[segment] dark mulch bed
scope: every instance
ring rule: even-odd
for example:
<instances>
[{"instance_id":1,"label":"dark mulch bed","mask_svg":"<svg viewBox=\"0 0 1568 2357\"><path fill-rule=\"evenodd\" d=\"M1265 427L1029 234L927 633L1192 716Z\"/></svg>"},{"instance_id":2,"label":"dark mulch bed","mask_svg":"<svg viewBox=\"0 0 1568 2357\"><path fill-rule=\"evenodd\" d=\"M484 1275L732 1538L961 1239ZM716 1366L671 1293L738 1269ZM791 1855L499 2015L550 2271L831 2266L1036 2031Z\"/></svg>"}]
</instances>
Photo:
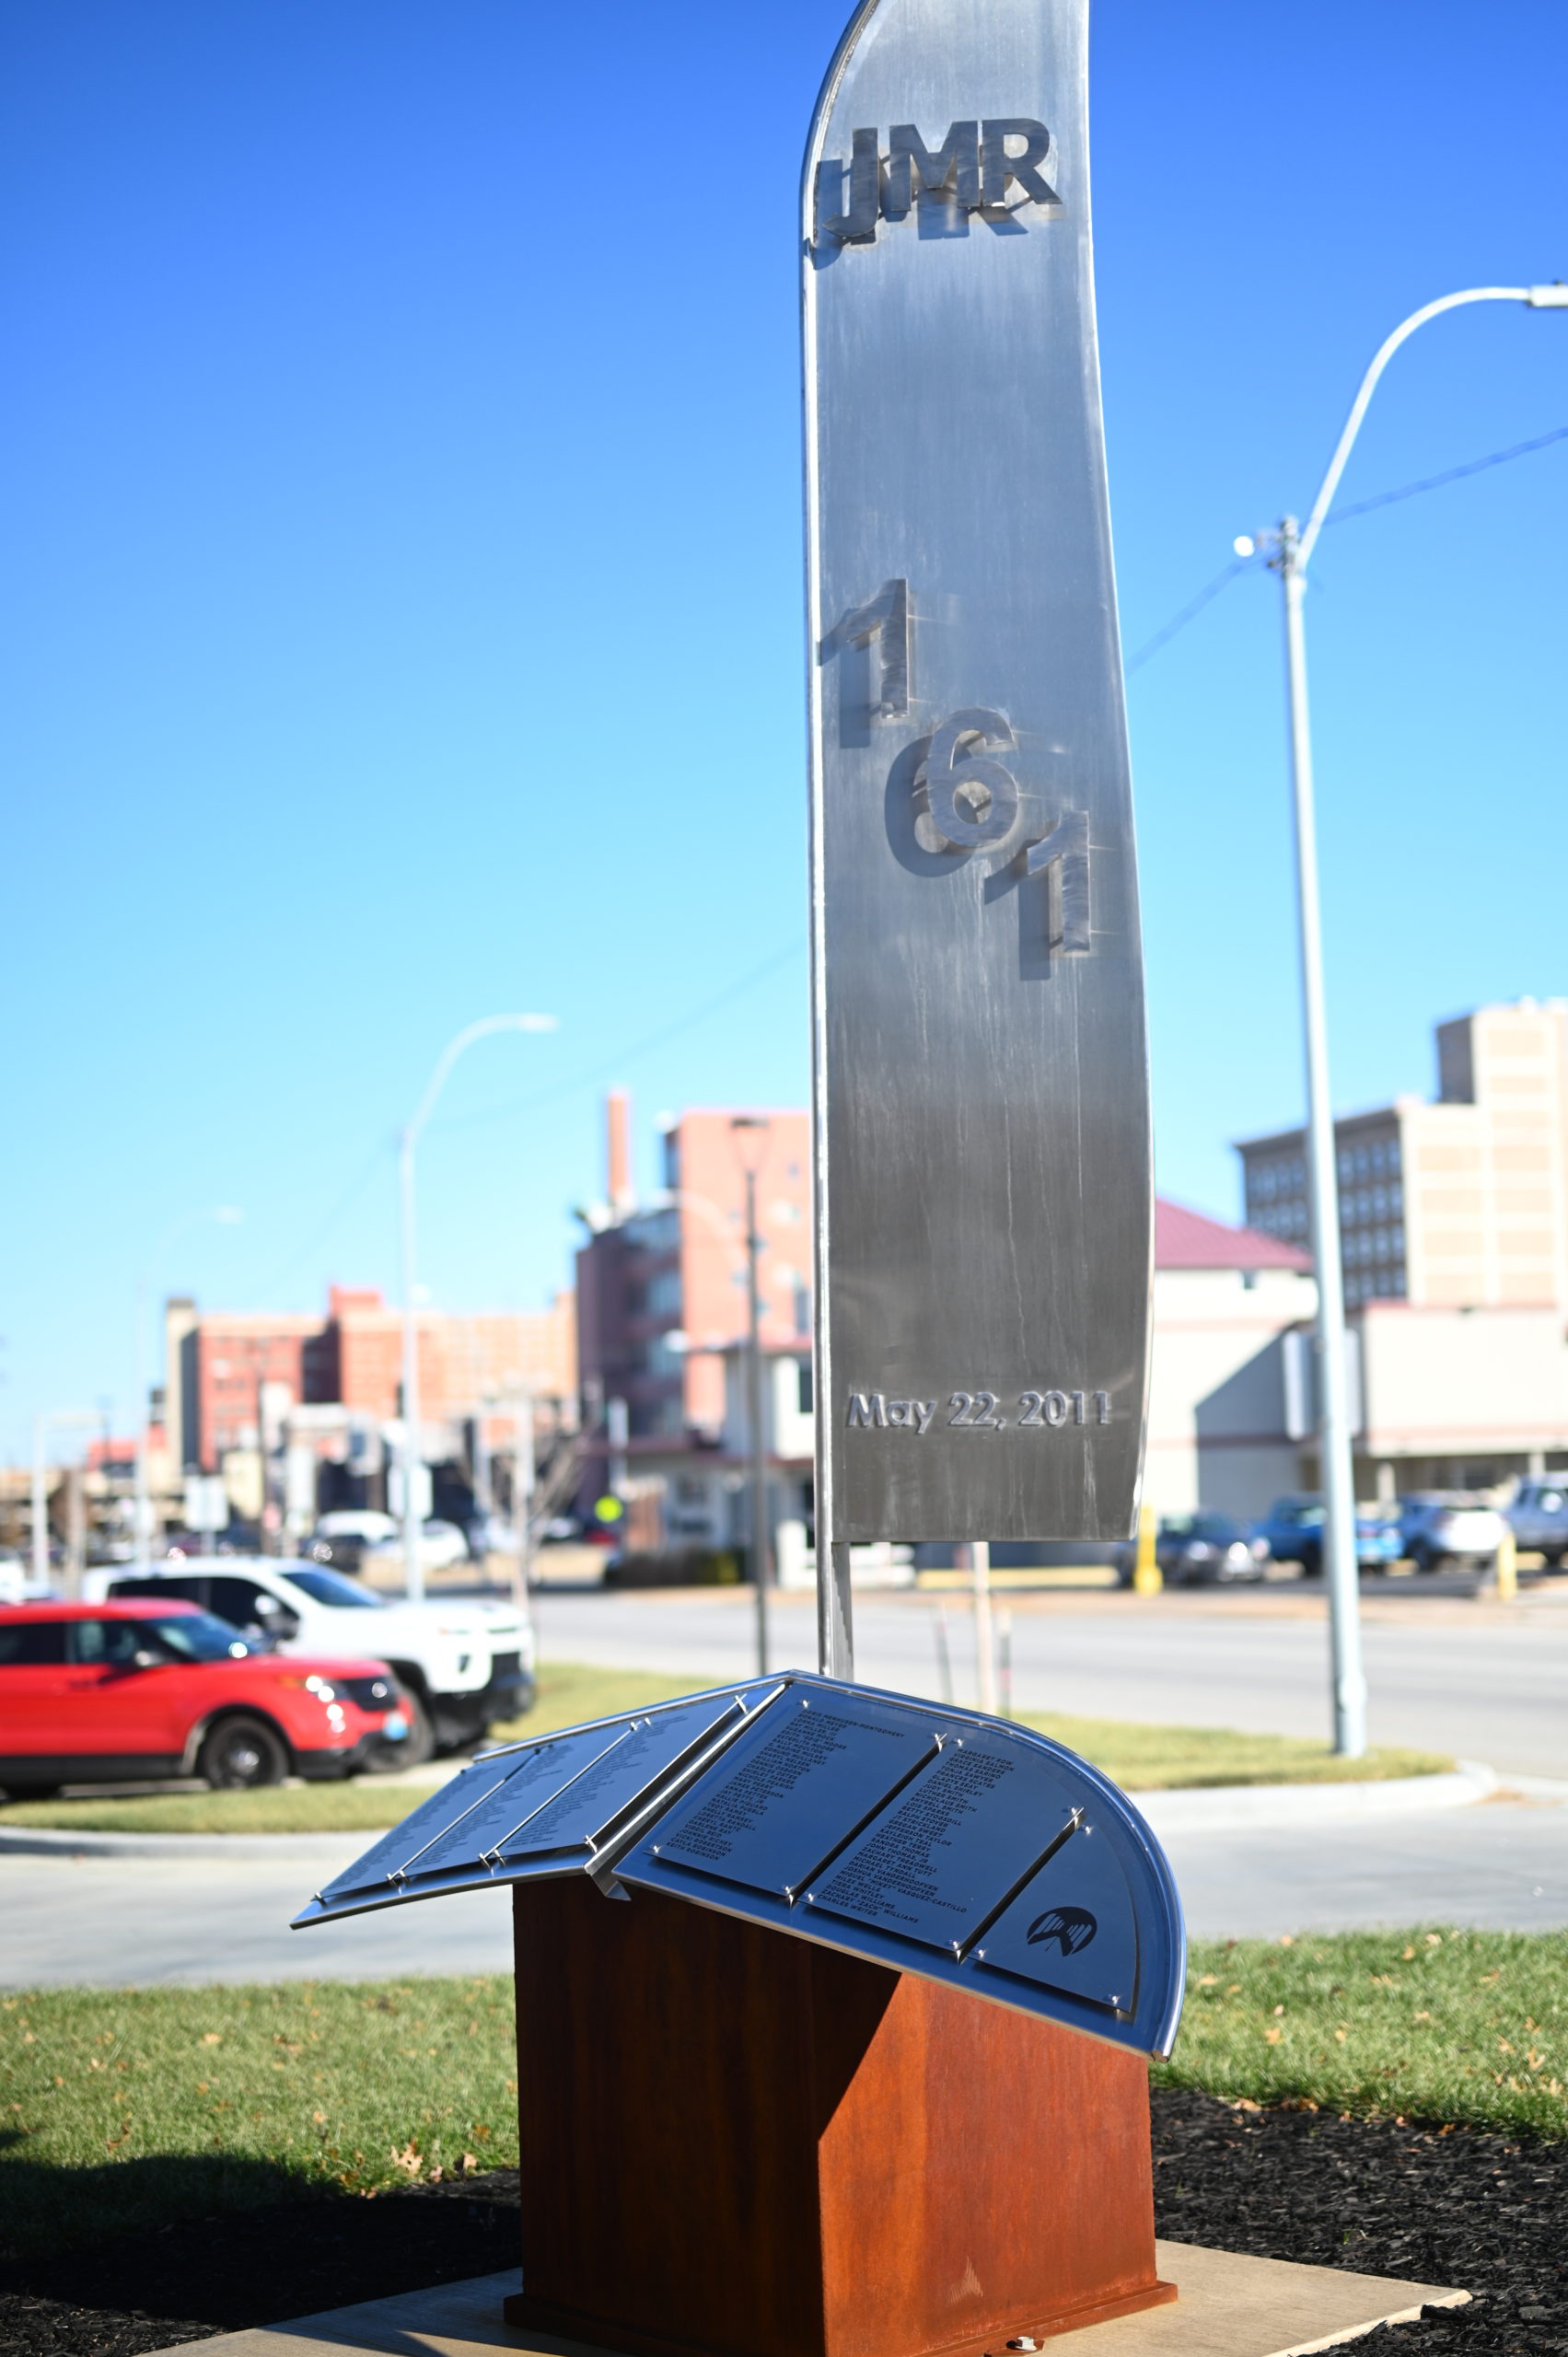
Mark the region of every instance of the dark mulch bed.
<instances>
[{"instance_id":1,"label":"dark mulch bed","mask_svg":"<svg viewBox=\"0 0 1568 2357\"><path fill-rule=\"evenodd\" d=\"M1400 2341L1423 2357L1514 2357L1514 2352L1568 2351L1568 2146L1484 2134L1344 2120L1325 2112L1237 2109L1197 2093L1160 2091L1155 2095L1156 2228L1164 2235L1239 2252L1469 2290L1473 2303L1458 2311L1434 2311L1419 2325L1388 2328L1357 2347Z\"/></svg>"},{"instance_id":2,"label":"dark mulch bed","mask_svg":"<svg viewBox=\"0 0 1568 2357\"><path fill-rule=\"evenodd\" d=\"M1568 2350L1568 2147L1475 2133L1345 2121L1318 2112L1237 2110L1202 2096L1179 2091L1155 2096L1157 2223L1162 2235L1243 2252L1466 2288L1477 2295L1473 2305L1376 2337L1437 2357L1512 2357ZM484 2178L365 2199L308 2200L169 2224L151 2237L67 2253L0 2273L0 2350L6 2357L137 2357L164 2344L507 2268L517 2261L515 2173L494 2172Z\"/></svg>"},{"instance_id":3,"label":"dark mulch bed","mask_svg":"<svg viewBox=\"0 0 1568 2357\"><path fill-rule=\"evenodd\" d=\"M308 2199L179 2221L148 2236L97 2246L0 2269L0 2350L6 2357L128 2357L217 2332L273 2321L519 2266L517 2173L502 2170L474 2179L402 2189L372 2198Z\"/></svg>"}]
</instances>

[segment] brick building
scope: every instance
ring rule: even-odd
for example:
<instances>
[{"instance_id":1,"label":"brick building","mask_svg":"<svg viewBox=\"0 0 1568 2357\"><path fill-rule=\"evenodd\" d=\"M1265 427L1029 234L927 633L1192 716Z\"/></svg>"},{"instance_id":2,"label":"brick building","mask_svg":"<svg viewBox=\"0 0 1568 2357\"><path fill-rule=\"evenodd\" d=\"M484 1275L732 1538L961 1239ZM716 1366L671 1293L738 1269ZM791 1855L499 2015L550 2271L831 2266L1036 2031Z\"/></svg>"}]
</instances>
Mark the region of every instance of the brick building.
<instances>
[{"instance_id":1,"label":"brick building","mask_svg":"<svg viewBox=\"0 0 1568 2357\"><path fill-rule=\"evenodd\" d=\"M591 1235L576 1257L577 1358L586 1400L625 1400L631 1446L716 1446L726 1417L724 1354L747 1329L745 1182L749 1165L755 1170L764 1344L783 1350L809 1338L812 1292L809 1120L803 1110L742 1113L722 1109L687 1111L663 1128L660 1144L662 1187L651 1204L639 1207L631 1179L625 1099L615 1094L607 1105L607 1199L582 1213Z\"/></svg>"},{"instance_id":2,"label":"brick building","mask_svg":"<svg viewBox=\"0 0 1568 2357\"><path fill-rule=\"evenodd\" d=\"M220 1470L235 1454L258 1452L269 1445L268 1425L291 1408L338 1405L373 1429L398 1416L401 1401L402 1331L401 1311L388 1306L378 1290L333 1286L324 1314L202 1312L188 1296L166 1304L166 1409L174 1469ZM442 1446L442 1431L496 1403L498 1437L505 1421L500 1405L526 1389L561 1422L572 1421L577 1390L575 1312L570 1293L562 1293L544 1311L459 1313L421 1309L417 1319L422 1420L433 1446Z\"/></svg>"}]
</instances>

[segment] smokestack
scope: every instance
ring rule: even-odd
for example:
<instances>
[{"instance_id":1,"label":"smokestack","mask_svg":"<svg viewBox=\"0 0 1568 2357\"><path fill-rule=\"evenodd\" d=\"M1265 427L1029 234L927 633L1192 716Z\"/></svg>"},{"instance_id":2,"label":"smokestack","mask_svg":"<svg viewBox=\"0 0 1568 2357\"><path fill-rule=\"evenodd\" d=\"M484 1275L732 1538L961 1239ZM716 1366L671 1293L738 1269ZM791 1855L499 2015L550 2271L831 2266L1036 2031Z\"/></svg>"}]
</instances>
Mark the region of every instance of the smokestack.
<instances>
[{"instance_id":1,"label":"smokestack","mask_svg":"<svg viewBox=\"0 0 1568 2357\"><path fill-rule=\"evenodd\" d=\"M630 1102L628 1091L614 1088L606 1094L607 1189L612 1213L619 1218L633 1211L635 1201L631 1176L630 1129Z\"/></svg>"}]
</instances>

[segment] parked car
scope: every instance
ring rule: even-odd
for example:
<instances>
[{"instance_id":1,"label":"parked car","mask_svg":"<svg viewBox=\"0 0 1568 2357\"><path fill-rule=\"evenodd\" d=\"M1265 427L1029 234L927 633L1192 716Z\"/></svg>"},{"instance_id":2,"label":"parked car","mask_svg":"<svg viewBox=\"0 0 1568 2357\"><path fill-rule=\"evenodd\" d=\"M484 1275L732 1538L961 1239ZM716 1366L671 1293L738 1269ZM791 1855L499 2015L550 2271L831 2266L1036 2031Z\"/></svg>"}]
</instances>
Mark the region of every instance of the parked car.
<instances>
[{"instance_id":1,"label":"parked car","mask_svg":"<svg viewBox=\"0 0 1568 2357\"><path fill-rule=\"evenodd\" d=\"M511 1519L492 1512L487 1515L475 1515L465 1526L465 1535L470 1556L477 1562L482 1563L491 1555L515 1556L518 1550L517 1527Z\"/></svg>"},{"instance_id":2,"label":"parked car","mask_svg":"<svg viewBox=\"0 0 1568 2357\"><path fill-rule=\"evenodd\" d=\"M1539 1551L1549 1566L1561 1567L1568 1551L1568 1484L1562 1480L1530 1479L1522 1482L1511 1505L1506 1510L1506 1517L1519 1549Z\"/></svg>"},{"instance_id":3,"label":"parked car","mask_svg":"<svg viewBox=\"0 0 1568 2357\"><path fill-rule=\"evenodd\" d=\"M1444 1567L1492 1568L1507 1527L1502 1515L1474 1492L1436 1491L1409 1494L1399 1501L1402 1550L1420 1573L1431 1573Z\"/></svg>"},{"instance_id":4,"label":"parked car","mask_svg":"<svg viewBox=\"0 0 1568 2357\"><path fill-rule=\"evenodd\" d=\"M432 1518L423 1523L419 1544L420 1561L424 1571L445 1570L470 1561L469 1544L462 1529L452 1522ZM361 1565L384 1562L401 1565L404 1559L404 1539L400 1525L392 1534L363 1547Z\"/></svg>"},{"instance_id":5,"label":"parked car","mask_svg":"<svg viewBox=\"0 0 1568 2357\"><path fill-rule=\"evenodd\" d=\"M1262 1580L1268 1555L1266 1544L1252 1538L1244 1525L1231 1517L1210 1511L1165 1516L1158 1525L1156 1542L1156 1562L1164 1578L1176 1585ZM1130 1562L1122 1584L1131 1580Z\"/></svg>"},{"instance_id":6,"label":"parked car","mask_svg":"<svg viewBox=\"0 0 1568 2357\"><path fill-rule=\"evenodd\" d=\"M401 1527L398 1519L387 1512L367 1508L345 1508L330 1511L318 1518L313 1536L330 1540L340 1538L354 1538L366 1545L397 1537Z\"/></svg>"},{"instance_id":7,"label":"parked car","mask_svg":"<svg viewBox=\"0 0 1568 2357\"><path fill-rule=\"evenodd\" d=\"M85 1585L89 1596L162 1597L180 1595L231 1623L238 1632L288 1655L322 1651L340 1656L361 1654L389 1662L403 1691L411 1725L402 1764L418 1764L437 1749L454 1749L481 1739L494 1722L513 1717L530 1707L534 1689L533 1636L513 1606L470 1599L418 1604L386 1598L331 1567L298 1559L223 1557L157 1565L134 1574L89 1572Z\"/></svg>"},{"instance_id":8,"label":"parked car","mask_svg":"<svg viewBox=\"0 0 1568 2357\"><path fill-rule=\"evenodd\" d=\"M1323 1569L1321 1531L1326 1513L1320 1494L1303 1493L1276 1499L1266 1516L1252 1526L1254 1534L1265 1540L1275 1561L1298 1562L1305 1576L1320 1577ZM1399 1521L1394 1515L1357 1510L1355 1538L1358 1570L1384 1573L1404 1553Z\"/></svg>"},{"instance_id":9,"label":"parked car","mask_svg":"<svg viewBox=\"0 0 1568 2357\"><path fill-rule=\"evenodd\" d=\"M409 1721L391 1670L384 1662L310 1653L282 1657L251 1650L227 1623L171 1595L158 1600L0 1607L0 1784L12 1799L50 1796L64 1784L200 1775L217 1790L277 1784L289 1773L318 1780L354 1774L389 1747L408 1741Z\"/></svg>"}]
</instances>

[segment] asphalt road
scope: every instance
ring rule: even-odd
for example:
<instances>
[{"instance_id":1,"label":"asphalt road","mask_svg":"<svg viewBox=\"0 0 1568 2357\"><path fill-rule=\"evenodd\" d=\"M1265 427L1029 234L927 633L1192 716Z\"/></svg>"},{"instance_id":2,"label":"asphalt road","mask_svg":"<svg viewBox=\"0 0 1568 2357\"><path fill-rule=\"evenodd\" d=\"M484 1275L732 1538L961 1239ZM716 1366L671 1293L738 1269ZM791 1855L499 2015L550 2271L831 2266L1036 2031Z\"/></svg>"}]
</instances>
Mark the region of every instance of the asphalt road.
<instances>
[{"instance_id":1,"label":"asphalt road","mask_svg":"<svg viewBox=\"0 0 1568 2357\"><path fill-rule=\"evenodd\" d=\"M0 1987L201 1984L322 1979L366 1980L430 1973L505 1972L511 1968L509 1898L504 1890L472 1891L293 1933L287 1922L318 1886L363 1846L349 1836L336 1849L319 1838L278 1854L193 1859L0 1855ZM1568 1926L1568 1805L1491 1803L1407 1818L1168 1834L1164 1838L1194 1935L1222 1937L1431 1922L1537 1931Z\"/></svg>"},{"instance_id":2,"label":"asphalt road","mask_svg":"<svg viewBox=\"0 0 1568 2357\"><path fill-rule=\"evenodd\" d=\"M1028 1592L1001 1599L1012 1612L1015 1705L1139 1721L1322 1736L1328 1727L1327 1630L1321 1603L1293 1586L1283 1590L1173 1593L1151 1601L1119 1594ZM1364 1623L1371 1738L1482 1760L1506 1773L1568 1777L1568 1582L1512 1607L1415 1594L1369 1603ZM545 1656L723 1678L750 1672L755 1657L750 1592L556 1590L535 1598L540 1649ZM926 1594L861 1593L855 1599L856 1672L871 1683L939 1698L936 1600ZM791 1595L772 1602L773 1666L812 1666L816 1659L814 1600ZM965 1597L945 1600L957 1701L975 1700L972 1622Z\"/></svg>"}]
</instances>

